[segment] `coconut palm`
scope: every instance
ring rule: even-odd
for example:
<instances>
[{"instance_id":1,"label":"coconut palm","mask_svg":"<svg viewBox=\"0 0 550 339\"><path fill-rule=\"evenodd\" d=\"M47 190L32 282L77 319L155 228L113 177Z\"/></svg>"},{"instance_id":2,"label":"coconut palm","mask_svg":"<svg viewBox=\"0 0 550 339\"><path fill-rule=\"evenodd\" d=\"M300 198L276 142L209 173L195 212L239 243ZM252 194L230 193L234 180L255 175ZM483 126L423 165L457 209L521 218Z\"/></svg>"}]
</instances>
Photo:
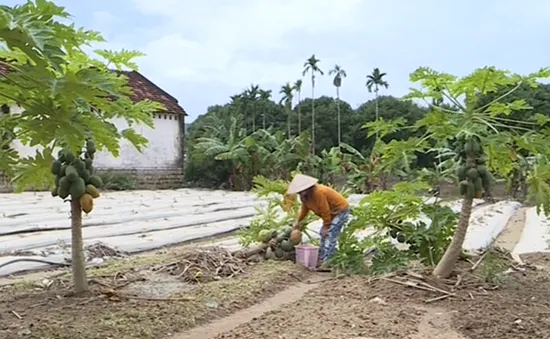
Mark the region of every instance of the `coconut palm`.
<instances>
[{"instance_id":1,"label":"coconut palm","mask_svg":"<svg viewBox=\"0 0 550 339\"><path fill-rule=\"evenodd\" d=\"M369 92L372 93L374 90L375 96L375 118L377 122L379 115L378 99L379 97L379 91L380 87L388 88L389 84L383 79L387 74L380 72L379 68L374 68L373 72L369 75L367 75L367 80L366 85ZM378 131L376 134L376 139L378 139Z\"/></svg>"},{"instance_id":2,"label":"coconut palm","mask_svg":"<svg viewBox=\"0 0 550 339\"><path fill-rule=\"evenodd\" d=\"M249 105L251 106L252 110L252 131L253 133L256 129L256 103L259 98L259 85L256 85L252 84L246 91L246 99Z\"/></svg>"},{"instance_id":3,"label":"coconut palm","mask_svg":"<svg viewBox=\"0 0 550 339\"><path fill-rule=\"evenodd\" d=\"M292 107L293 93L293 89L292 85L288 82L286 84L282 86L280 92L278 93L282 94L282 97L279 103L284 105L285 111L287 114L287 130L289 140L291 137L291 133L290 122Z\"/></svg>"},{"instance_id":4,"label":"coconut palm","mask_svg":"<svg viewBox=\"0 0 550 339\"><path fill-rule=\"evenodd\" d=\"M265 102L271 100L272 90L266 90L260 89L259 92L259 100ZM265 111L266 110L262 111L262 126L265 131L266 128L266 120Z\"/></svg>"},{"instance_id":5,"label":"coconut palm","mask_svg":"<svg viewBox=\"0 0 550 339\"><path fill-rule=\"evenodd\" d=\"M340 106L340 88L342 84L342 81L347 75L345 71L340 65L335 65L334 69L329 71L329 75L334 75L333 84L336 88L337 100L337 118L338 142L338 146L342 145L341 144L341 129Z\"/></svg>"},{"instance_id":6,"label":"coconut palm","mask_svg":"<svg viewBox=\"0 0 550 339\"><path fill-rule=\"evenodd\" d=\"M304 64L303 76L310 72L311 76L312 92L312 104L311 102L312 108L312 154L315 155L315 96L315 81L316 73L319 73L320 75L324 75L324 72L319 68L319 64L320 60L316 58L314 54L309 58L308 58Z\"/></svg>"},{"instance_id":7,"label":"coconut palm","mask_svg":"<svg viewBox=\"0 0 550 339\"><path fill-rule=\"evenodd\" d=\"M301 109L300 105L301 101L301 91L303 82L302 79L298 79L294 84L294 90L297 95L297 100L298 120L298 135L302 134L301 133Z\"/></svg>"}]
</instances>

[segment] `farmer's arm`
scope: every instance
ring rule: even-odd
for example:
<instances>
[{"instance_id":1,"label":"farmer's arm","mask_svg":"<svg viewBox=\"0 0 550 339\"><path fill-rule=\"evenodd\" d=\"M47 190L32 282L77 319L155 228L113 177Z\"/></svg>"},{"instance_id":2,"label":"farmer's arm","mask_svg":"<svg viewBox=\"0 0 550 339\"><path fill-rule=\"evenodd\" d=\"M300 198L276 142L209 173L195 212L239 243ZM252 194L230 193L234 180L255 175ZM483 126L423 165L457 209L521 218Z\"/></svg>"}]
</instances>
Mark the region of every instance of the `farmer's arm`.
<instances>
[{"instance_id":1,"label":"farmer's arm","mask_svg":"<svg viewBox=\"0 0 550 339\"><path fill-rule=\"evenodd\" d=\"M299 223L306 217L310 210L309 209L304 203L302 203L301 208L301 209L300 213L296 222L297 224Z\"/></svg>"}]
</instances>

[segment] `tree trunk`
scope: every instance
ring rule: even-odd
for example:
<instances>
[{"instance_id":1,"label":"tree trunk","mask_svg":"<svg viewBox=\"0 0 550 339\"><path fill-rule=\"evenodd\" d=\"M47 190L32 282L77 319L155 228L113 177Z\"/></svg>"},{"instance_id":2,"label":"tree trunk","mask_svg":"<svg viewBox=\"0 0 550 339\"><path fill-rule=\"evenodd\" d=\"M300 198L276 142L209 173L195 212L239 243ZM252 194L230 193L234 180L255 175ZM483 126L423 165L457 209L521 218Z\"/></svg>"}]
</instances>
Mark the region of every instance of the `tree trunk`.
<instances>
[{"instance_id":1,"label":"tree trunk","mask_svg":"<svg viewBox=\"0 0 550 339\"><path fill-rule=\"evenodd\" d=\"M71 213L72 247L71 251L72 257L72 271L74 287L76 293L80 293L89 291L88 283L85 266L85 262L82 232L82 212L79 200L77 199L72 199L71 204Z\"/></svg>"},{"instance_id":2,"label":"tree trunk","mask_svg":"<svg viewBox=\"0 0 550 339\"><path fill-rule=\"evenodd\" d=\"M378 89L375 89L375 121L378 122L379 115L378 98ZM375 138L375 142L378 141L378 129L376 132Z\"/></svg>"},{"instance_id":3,"label":"tree trunk","mask_svg":"<svg viewBox=\"0 0 550 339\"><path fill-rule=\"evenodd\" d=\"M337 97L337 116L338 142L338 146L342 145L341 144L341 127L340 108L340 104L339 87L336 87Z\"/></svg>"},{"instance_id":4,"label":"tree trunk","mask_svg":"<svg viewBox=\"0 0 550 339\"><path fill-rule=\"evenodd\" d=\"M462 202L462 207L459 220L452 240L441 260L437 265L432 274L437 277L446 278L452 273L456 262L460 256L467 231L472 210L473 203L473 199L464 198Z\"/></svg>"},{"instance_id":5,"label":"tree trunk","mask_svg":"<svg viewBox=\"0 0 550 339\"><path fill-rule=\"evenodd\" d=\"M256 124L255 117L256 112L255 106L253 106L252 119L252 132L253 134L256 130L256 127L255 122Z\"/></svg>"},{"instance_id":6,"label":"tree trunk","mask_svg":"<svg viewBox=\"0 0 550 339\"><path fill-rule=\"evenodd\" d=\"M287 110L287 130L288 138L290 141L291 135L291 109L290 109L287 104L286 112Z\"/></svg>"},{"instance_id":7,"label":"tree trunk","mask_svg":"<svg viewBox=\"0 0 550 339\"><path fill-rule=\"evenodd\" d=\"M265 116L265 112L263 112L262 115L262 124L264 131L266 128L266 123Z\"/></svg>"},{"instance_id":8,"label":"tree trunk","mask_svg":"<svg viewBox=\"0 0 550 339\"><path fill-rule=\"evenodd\" d=\"M312 70L312 79L311 77L312 85L312 155L315 155L315 104L314 102L315 98L315 90L314 92L315 86L315 78Z\"/></svg>"},{"instance_id":9,"label":"tree trunk","mask_svg":"<svg viewBox=\"0 0 550 339\"><path fill-rule=\"evenodd\" d=\"M300 98L300 91L298 91L298 123L298 135L302 134L301 133L301 115Z\"/></svg>"}]
</instances>

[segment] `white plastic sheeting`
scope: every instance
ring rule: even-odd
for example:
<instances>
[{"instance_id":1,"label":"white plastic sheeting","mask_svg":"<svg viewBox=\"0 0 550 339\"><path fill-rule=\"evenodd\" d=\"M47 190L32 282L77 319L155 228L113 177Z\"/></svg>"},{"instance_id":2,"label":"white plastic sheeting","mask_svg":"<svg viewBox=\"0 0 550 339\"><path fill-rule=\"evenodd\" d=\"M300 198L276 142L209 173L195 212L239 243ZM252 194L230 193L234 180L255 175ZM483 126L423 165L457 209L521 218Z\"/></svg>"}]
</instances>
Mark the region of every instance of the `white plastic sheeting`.
<instances>
[{"instance_id":1,"label":"white plastic sheeting","mask_svg":"<svg viewBox=\"0 0 550 339\"><path fill-rule=\"evenodd\" d=\"M264 203L251 193L182 189L181 190L117 192L105 193L95 201L94 212L84 218L83 234L85 246L98 242L132 253L153 249L230 232L248 225L255 213L255 208ZM63 262L68 255L70 244L70 206L57 198L53 198L47 193L0 194L0 253L9 253L15 251L28 251L43 259L56 262ZM510 212L496 213L486 216L480 225L476 226L476 217L484 207L474 212L469 234L475 234L472 239L480 237L492 237L502 231L499 224L505 225L504 217L509 217ZM7 275L22 271L47 267L47 264L22 262L0 268L0 276ZM239 247L237 238L222 241L221 245L235 249ZM312 234L317 235L321 225L319 221L308 226ZM349 199L352 204L357 204L365 195L352 195ZM22 256L0 256L0 264ZM470 241L468 247L491 241ZM458 202L452 202L451 206L457 213L460 208ZM360 235L367 236L373 230L367 230ZM476 205L483 201L476 199ZM477 231L484 228L485 232Z\"/></svg>"},{"instance_id":2,"label":"white plastic sheeting","mask_svg":"<svg viewBox=\"0 0 550 339\"><path fill-rule=\"evenodd\" d=\"M513 252L519 254L538 252L550 252L550 218L543 213L538 215L535 207L525 210L525 224L519 241L514 248Z\"/></svg>"}]
</instances>

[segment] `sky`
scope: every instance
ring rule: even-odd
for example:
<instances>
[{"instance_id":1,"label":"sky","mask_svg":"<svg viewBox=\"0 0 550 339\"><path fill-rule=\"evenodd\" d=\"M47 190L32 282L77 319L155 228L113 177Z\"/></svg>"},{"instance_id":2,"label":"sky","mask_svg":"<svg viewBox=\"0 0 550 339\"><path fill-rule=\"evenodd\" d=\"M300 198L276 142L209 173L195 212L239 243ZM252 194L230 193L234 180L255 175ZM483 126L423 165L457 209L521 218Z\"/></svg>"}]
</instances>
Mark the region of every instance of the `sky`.
<instances>
[{"instance_id":1,"label":"sky","mask_svg":"<svg viewBox=\"0 0 550 339\"><path fill-rule=\"evenodd\" d=\"M302 77L303 64L312 54L316 55L325 74L316 80L316 95L336 95L329 72L337 64L347 71L341 90L341 97L355 107L374 97L365 87L366 77L376 66L385 73L389 88L382 93L398 96L406 94L410 87L409 74L422 65L457 75L466 75L478 67L494 66L520 73L528 73L550 64L550 1L472 0L452 1L430 0L255 0L108 0L81 1L77 0L56 0L57 5L65 6L77 25L100 31L108 41L97 48L140 50L147 55L137 60L141 73L176 98L189 115L186 122L191 122L211 105L227 103L230 96L254 84L273 91L274 100L279 101L279 89L287 82L293 83ZM302 96L311 96L311 81L305 77ZM3 4L12 5L25 2L21 0L4 0Z\"/></svg>"}]
</instances>

